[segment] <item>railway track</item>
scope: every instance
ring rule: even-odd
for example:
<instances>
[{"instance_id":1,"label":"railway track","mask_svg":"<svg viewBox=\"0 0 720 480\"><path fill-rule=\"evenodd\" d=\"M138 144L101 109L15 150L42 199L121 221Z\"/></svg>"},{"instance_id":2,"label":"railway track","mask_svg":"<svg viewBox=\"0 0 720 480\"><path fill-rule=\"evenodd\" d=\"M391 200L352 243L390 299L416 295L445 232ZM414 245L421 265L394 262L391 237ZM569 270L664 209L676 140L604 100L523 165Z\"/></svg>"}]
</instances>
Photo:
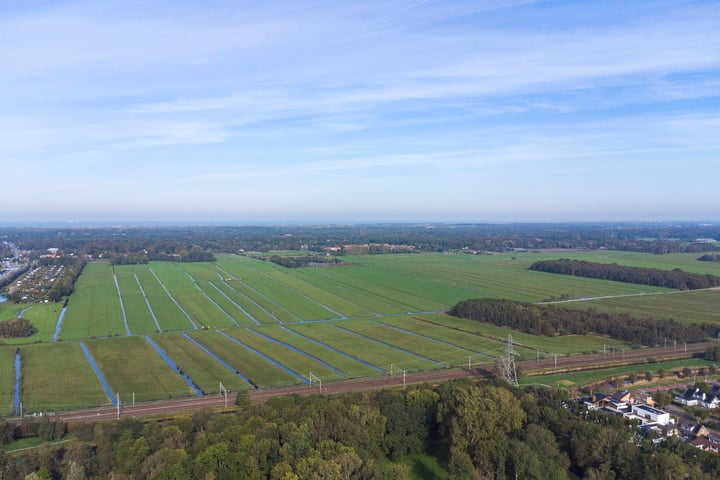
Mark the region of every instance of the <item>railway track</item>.
<instances>
[{"instance_id":1,"label":"railway track","mask_svg":"<svg viewBox=\"0 0 720 480\"><path fill-rule=\"evenodd\" d=\"M297 386L275 389L251 391L250 396L251 403L261 403L275 397L293 394L305 396L315 394L334 394L385 388L400 388L407 385L422 383L436 383L452 379L488 376L490 372L481 367L476 369L458 368L450 368L408 374L396 373L392 376L372 377L346 380L311 386ZM563 356L535 361L523 361L519 363L526 375L535 375L556 372L603 368L611 366L646 363L649 358L661 360L689 358L718 344L712 342L679 347L655 348L610 352L578 356ZM122 406L118 412L118 408L110 407L60 414L59 417L68 424L125 418L138 418L158 416L166 416L194 411L205 408L221 408L226 406L225 396L206 396L198 398L169 401L131 406ZM235 405L235 395L228 395L227 406Z\"/></svg>"}]
</instances>

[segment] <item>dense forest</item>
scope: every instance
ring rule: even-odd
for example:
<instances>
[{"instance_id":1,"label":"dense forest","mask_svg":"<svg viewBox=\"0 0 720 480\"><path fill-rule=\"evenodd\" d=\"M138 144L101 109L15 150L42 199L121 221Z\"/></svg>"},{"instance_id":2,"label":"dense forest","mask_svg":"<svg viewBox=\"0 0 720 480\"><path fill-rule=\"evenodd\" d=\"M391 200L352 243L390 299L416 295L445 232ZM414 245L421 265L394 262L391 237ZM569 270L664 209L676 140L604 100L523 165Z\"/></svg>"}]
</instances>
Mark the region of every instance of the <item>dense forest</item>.
<instances>
[{"instance_id":1,"label":"dense forest","mask_svg":"<svg viewBox=\"0 0 720 480\"><path fill-rule=\"evenodd\" d=\"M720 285L720 277L709 274L703 274L686 272L678 268L671 270L626 266L615 263L610 264L568 259L536 261L529 268L530 270L549 273L553 273L639 284L685 290L709 288Z\"/></svg>"},{"instance_id":2,"label":"dense forest","mask_svg":"<svg viewBox=\"0 0 720 480\"><path fill-rule=\"evenodd\" d=\"M548 336L597 334L638 345L653 346L661 345L667 340L674 340L690 342L700 342L717 336L720 327L708 324L682 324L672 320L640 319L627 314L599 312L593 309L584 310L565 308L554 305L544 305L501 299L480 298L462 301L453 306L447 313L454 316L490 323L495 325L507 327L531 334Z\"/></svg>"},{"instance_id":3,"label":"dense forest","mask_svg":"<svg viewBox=\"0 0 720 480\"><path fill-rule=\"evenodd\" d=\"M194 245L204 251L234 253L246 251L303 250L322 252L328 246L341 247L347 245L390 245L413 246L413 251L438 252L451 250L468 251L504 251L516 249L605 249L656 253L701 252L720 251L716 244L694 241L700 238L720 238L720 226L689 224L587 224L397 224L329 225L244 226L86 227L63 228L53 227L0 228L0 239L13 240L22 250L33 250L39 254L49 248L59 248L66 252L108 257L123 255L175 254L190 250Z\"/></svg>"},{"instance_id":4,"label":"dense forest","mask_svg":"<svg viewBox=\"0 0 720 480\"><path fill-rule=\"evenodd\" d=\"M622 417L567 408L563 392L542 388L515 389L484 381L478 384L466 379L434 385L420 385L401 390L387 390L330 396L284 396L263 404L242 407L238 413L216 414L203 409L190 417L178 417L160 422L131 419L73 426L74 438L64 443L0 456L0 478L17 479L33 473L37 478L198 479L314 480L331 479L409 480L412 467L400 460L412 454L429 454L439 459L449 480L497 479L558 480L573 478L614 479L720 478L720 457L671 438L658 445L622 423ZM33 427L47 439L58 438L64 429L63 423L44 419ZM10 440L12 431L0 424L0 442Z\"/></svg>"}]
</instances>

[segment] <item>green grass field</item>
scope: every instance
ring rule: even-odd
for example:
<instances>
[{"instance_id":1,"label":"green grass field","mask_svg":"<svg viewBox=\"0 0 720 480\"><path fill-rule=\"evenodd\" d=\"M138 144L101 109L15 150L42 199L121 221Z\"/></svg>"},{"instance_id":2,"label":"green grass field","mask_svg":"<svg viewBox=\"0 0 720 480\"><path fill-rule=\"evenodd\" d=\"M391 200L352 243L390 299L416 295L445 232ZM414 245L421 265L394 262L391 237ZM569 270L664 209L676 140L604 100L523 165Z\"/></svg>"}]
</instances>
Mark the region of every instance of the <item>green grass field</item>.
<instances>
[{"instance_id":1,"label":"green grass field","mask_svg":"<svg viewBox=\"0 0 720 480\"><path fill-rule=\"evenodd\" d=\"M157 331L157 327L143 296L134 268L130 266L115 266L116 276L122 297L122 301L124 308L128 325L130 332L136 334L153 332Z\"/></svg>"},{"instance_id":2,"label":"green grass field","mask_svg":"<svg viewBox=\"0 0 720 480\"><path fill-rule=\"evenodd\" d=\"M696 368L708 367L713 363L700 359L690 359L668 362L662 362L640 365L634 365L593 370L536 376L526 377L520 380L520 385L544 385L550 387L580 387L589 384L612 378L625 377L634 372L641 379L646 371L651 371L655 374L658 370L663 369L667 372L679 371L685 367Z\"/></svg>"},{"instance_id":3,"label":"green grass field","mask_svg":"<svg viewBox=\"0 0 720 480\"><path fill-rule=\"evenodd\" d=\"M510 334L517 346L516 350L520 353L520 359L529 359L536 358L539 349L541 358L551 356L555 354L562 355L600 352L611 346L618 348L630 348L629 344L608 338L590 335L579 336L581 335L550 337L537 336L475 321L437 314L416 316L424 319L466 332L471 332L505 342ZM502 350L503 345L495 352Z\"/></svg>"},{"instance_id":4,"label":"green grass field","mask_svg":"<svg viewBox=\"0 0 720 480\"><path fill-rule=\"evenodd\" d=\"M13 381L12 345L19 344L28 351L29 390L22 389L26 408L64 409L107 404L108 400L75 339L84 339L111 386L125 401L135 392L137 402L194 395L186 383L161 358L142 336L148 334L206 393L217 394L220 382L233 391L251 386L181 335L184 331L262 388L298 384L304 381L220 334L218 328L305 378L310 372L326 381L346 378L323 362L354 378L380 375L391 368L416 372L458 365L491 363L503 350L510 334L522 359L597 352L609 347L628 348L626 344L598 336L540 337L477 322L450 317L442 313L459 300L481 297L507 298L536 303L561 296L582 301L566 302L565 307L630 313L639 317L672 318L683 322L720 322L720 291L679 292L668 289L528 271L528 267L537 260L562 257L720 275L720 263L697 261L697 254L665 255L599 251L570 251L557 253L512 252L486 255L400 254L344 257L347 264L335 267L289 269L268 261L237 255L218 255L217 263L155 263L114 267L131 337L127 337L112 266L106 262L89 263L75 285L57 344L50 343L62 304L35 304L23 315L36 325L37 333L25 339L3 339L8 358L0 357L0 414L11 410ZM0 317L12 317L28 305L0 304ZM293 346L307 356L256 334L252 330ZM57 379L73 387L61 391Z\"/></svg>"},{"instance_id":5,"label":"green grass field","mask_svg":"<svg viewBox=\"0 0 720 480\"><path fill-rule=\"evenodd\" d=\"M228 339L219 333L211 330L211 331L192 332L190 335L200 343L232 366L252 381L262 387L274 387L300 383L298 379L276 366ZM228 333L243 342L243 330L228 328Z\"/></svg>"},{"instance_id":6,"label":"green grass field","mask_svg":"<svg viewBox=\"0 0 720 480\"><path fill-rule=\"evenodd\" d=\"M136 275L150 305L159 325L162 331L168 331L188 329L193 327L191 322L183 311L173 300L163 286L153 274L153 272L147 264L140 266L134 266L134 275Z\"/></svg>"},{"instance_id":7,"label":"green grass field","mask_svg":"<svg viewBox=\"0 0 720 480\"><path fill-rule=\"evenodd\" d=\"M222 383L225 388L234 391L247 389L249 385L236 375L193 344L180 333L170 333L159 335L152 335L153 339L178 366L202 389L205 394L211 394L220 392L219 384Z\"/></svg>"},{"instance_id":8,"label":"green grass field","mask_svg":"<svg viewBox=\"0 0 720 480\"><path fill-rule=\"evenodd\" d=\"M15 348L5 347L0 347L0 414L5 415L13 411L13 399L15 380Z\"/></svg>"},{"instance_id":9,"label":"green grass field","mask_svg":"<svg viewBox=\"0 0 720 480\"><path fill-rule=\"evenodd\" d=\"M25 412L76 409L93 406L109 405L110 402L81 349L80 345L73 341L62 341L49 345L35 344L21 347L23 362L22 373L23 377L22 400Z\"/></svg>"},{"instance_id":10,"label":"green grass field","mask_svg":"<svg viewBox=\"0 0 720 480\"><path fill-rule=\"evenodd\" d=\"M331 324L324 323L302 324L296 324L289 327L290 329L329 345L337 349L385 370L389 370L390 364L394 364L397 368L412 371L435 369L444 366L431 360L422 358L407 352L400 350L399 347L394 347L369 339L358 336L341 328L352 325L347 322L339 322L340 329Z\"/></svg>"},{"instance_id":11,"label":"green grass field","mask_svg":"<svg viewBox=\"0 0 720 480\"><path fill-rule=\"evenodd\" d=\"M381 373L347 356L341 354L284 329L280 326L271 326L253 327L253 329L275 339L292 345L299 349L322 360L353 377L366 377L375 375Z\"/></svg>"},{"instance_id":12,"label":"green grass field","mask_svg":"<svg viewBox=\"0 0 720 480\"><path fill-rule=\"evenodd\" d=\"M27 307L27 305L17 304L7 301L3 302L0 302L0 321L2 321L13 318L17 318L18 314L23 308Z\"/></svg>"},{"instance_id":13,"label":"green grass field","mask_svg":"<svg viewBox=\"0 0 720 480\"><path fill-rule=\"evenodd\" d=\"M107 336L125 333L121 309L116 287L113 279L111 264L104 262L88 263L77 281L64 318L59 338L66 339L78 339Z\"/></svg>"},{"instance_id":14,"label":"green grass field","mask_svg":"<svg viewBox=\"0 0 720 480\"><path fill-rule=\"evenodd\" d=\"M175 371L174 372L143 337L134 336L89 341L85 343L103 374L113 392L120 393L122 402L127 403L134 393L137 401L143 401L184 397L196 395Z\"/></svg>"},{"instance_id":15,"label":"green grass field","mask_svg":"<svg viewBox=\"0 0 720 480\"><path fill-rule=\"evenodd\" d=\"M18 305L23 312L22 317L30 321L37 331L30 338L7 338L3 339L3 343L14 345L28 343L28 341L36 342L43 341L49 341L53 336L62 305L58 303L43 303L31 305Z\"/></svg>"}]
</instances>

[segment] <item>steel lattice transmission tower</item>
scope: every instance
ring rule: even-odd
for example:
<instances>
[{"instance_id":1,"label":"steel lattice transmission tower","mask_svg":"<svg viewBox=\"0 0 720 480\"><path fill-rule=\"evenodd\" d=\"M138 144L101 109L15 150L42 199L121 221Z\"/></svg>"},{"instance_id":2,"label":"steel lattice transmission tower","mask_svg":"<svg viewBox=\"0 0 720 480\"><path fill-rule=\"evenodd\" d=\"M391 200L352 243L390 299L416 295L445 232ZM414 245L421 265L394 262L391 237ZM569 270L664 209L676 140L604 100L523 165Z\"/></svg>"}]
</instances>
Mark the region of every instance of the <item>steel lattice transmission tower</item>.
<instances>
[{"instance_id":1,"label":"steel lattice transmission tower","mask_svg":"<svg viewBox=\"0 0 720 480\"><path fill-rule=\"evenodd\" d=\"M506 347L503 350L503 355L496 357L496 367L500 376L507 382L512 385L517 387L518 383L516 367L515 361L515 357L520 355L514 349L512 336L508 335Z\"/></svg>"}]
</instances>

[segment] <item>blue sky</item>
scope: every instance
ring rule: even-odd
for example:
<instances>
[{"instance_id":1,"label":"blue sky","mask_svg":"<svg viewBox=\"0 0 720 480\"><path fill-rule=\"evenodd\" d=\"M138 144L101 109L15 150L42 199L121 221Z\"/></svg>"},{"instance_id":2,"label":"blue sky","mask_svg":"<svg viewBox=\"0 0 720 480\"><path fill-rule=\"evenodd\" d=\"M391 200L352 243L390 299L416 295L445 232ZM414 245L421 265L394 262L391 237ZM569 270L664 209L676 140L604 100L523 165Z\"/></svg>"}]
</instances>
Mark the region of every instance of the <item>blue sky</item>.
<instances>
[{"instance_id":1,"label":"blue sky","mask_svg":"<svg viewBox=\"0 0 720 480\"><path fill-rule=\"evenodd\" d=\"M362 1L41 1L27 0L0 4L0 190L0 222L206 222L467 221L490 222L539 221L720 220L720 3L687 1L643 2L374 0Z\"/></svg>"}]
</instances>

